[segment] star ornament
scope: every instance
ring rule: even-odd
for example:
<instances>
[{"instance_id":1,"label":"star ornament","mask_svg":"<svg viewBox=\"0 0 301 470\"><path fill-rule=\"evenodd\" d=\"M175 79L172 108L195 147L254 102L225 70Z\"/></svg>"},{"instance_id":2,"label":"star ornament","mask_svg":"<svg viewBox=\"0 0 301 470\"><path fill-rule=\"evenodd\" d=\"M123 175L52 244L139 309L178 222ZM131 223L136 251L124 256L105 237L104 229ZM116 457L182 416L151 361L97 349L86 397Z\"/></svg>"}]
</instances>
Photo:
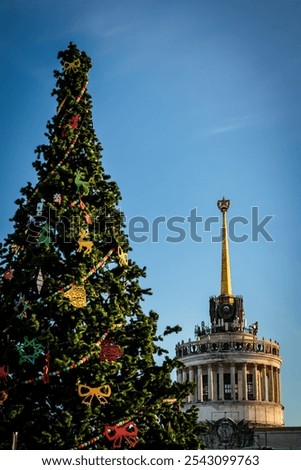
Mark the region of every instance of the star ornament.
<instances>
[{"instance_id":1,"label":"star ornament","mask_svg":"<svg viewBox=\"0 0 301 470\"><path fill-rule=\"evenodd\" d=\"M28 339L28 337L24 337L24 343L22 344L17 345L17 348L20 355L20 359L19 363L21 364L27 362L29 362L34 365L35 364L35 360L42 352L43 346L39 343L37 343L35 338L31 340Z\"/></svg>"}]
</instances>

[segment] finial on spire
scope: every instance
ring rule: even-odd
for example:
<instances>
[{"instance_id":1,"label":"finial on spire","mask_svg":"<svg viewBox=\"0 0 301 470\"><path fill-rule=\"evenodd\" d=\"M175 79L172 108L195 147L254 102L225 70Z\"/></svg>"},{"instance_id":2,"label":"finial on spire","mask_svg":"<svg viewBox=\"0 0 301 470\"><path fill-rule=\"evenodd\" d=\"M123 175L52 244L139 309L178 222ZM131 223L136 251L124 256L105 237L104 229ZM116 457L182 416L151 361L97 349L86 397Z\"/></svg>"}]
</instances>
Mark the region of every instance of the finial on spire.
<instances>
[{"instance_id":1,"label":"finial on spire","mask_svg":"<svg viewBox=\"0 0 301 470\"><path fill-rule=\"evenodd\" d=\"M226 200L224 196L221 200L218 200L217 205L219 209L222 213L222 248L221 271L221 295L232 296L231 276L230 261L228 242L227 226L226 213L230 207L230 200Z\"/></svg>"},{"instance_id":2,"label":"finial on spire","mask_svg":"<svg viewBox=\"0 0 301 470\"><path fill-rule=\"evenodd\" d=\"M230 200L226 200L224 196L223 199L219 200L218 199L217 205L221 212L227 212L230 207Z\"/></svg>"}]
</instances>

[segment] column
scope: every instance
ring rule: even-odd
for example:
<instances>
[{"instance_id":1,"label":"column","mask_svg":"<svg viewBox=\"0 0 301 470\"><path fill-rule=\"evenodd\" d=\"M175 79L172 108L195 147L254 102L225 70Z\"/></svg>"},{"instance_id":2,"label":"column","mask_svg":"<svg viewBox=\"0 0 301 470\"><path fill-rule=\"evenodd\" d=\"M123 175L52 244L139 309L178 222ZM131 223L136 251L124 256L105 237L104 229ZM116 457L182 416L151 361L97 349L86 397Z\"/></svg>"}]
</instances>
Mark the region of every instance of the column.
<instances>
[{"instance_id":1,"label":"column","mask_svg":"<svg viewBox=\"0 0 301 470\"><path fill-rule=\"evenodd\" d=\"M217 367L213 367L212 372L213 382L212 380L213 388L213 394L212 396L214 401L217 401L218 399L218 397L219 391L217 387L218 381L218 371Z\"/></svg>"},{"instance_id":2,"label":"column","mask_svg":"<svg viewBox=\"0 0 301 470\"><path fill-rule=\"evenodd\" d=\"M267 397L266 382L266 365L263 365L262 370L262 401L267 401Z\"/></svg>"},{"instance_id":3,"label":"column","mask_svg":"<svg viewBox=\"0 0 301 470\"><path fill-rule=\"evenodd\" d=\"M220 400L224 400L224 370L223 365L221 362L219 365L219 382L218 399Z\"/></svg>"},{"instance_id":4,"label":"column","mask_svg":"<svg viewBox=\"0 0 301 470\"><path fill-rule=\"evenodd\" d=\"M245 364L243 364L242 369L242 399L244 400L248 400L247 382L247 365Z\"/></svg>"},{"instance_id":5,"label":"column","mask_svg":"<svg viewBox=\"0 0 301 470\"><path fill-rule=\"evenodd\" d=\"M281 403L281 382L280 373L280 369L277 369L278 386L278 403Z\"/></svg>"},{"instance_id":6,"label":"column","mask_svg":"<svg viewBox=\"0 0 301 470\"><path fill-rule=\"evenodd\" d=\"M258 399L258 393L257 376L257 364L254 364L253 367L253 399L257 401Z\"/></svg>"},{"instance_id":7,"label":"column","mask_svg":"<svg viewBox=\"0 0 301 470\"><path fill-rule=\"evenodd\" d=\"M274 370L273 366L270 366L270 374L269 381L270 397L270 401L273 402L275 401L275 397L274 380Z\"/></svg>"},{"instance_id":8,"label":"column","mask_svg":"<svg viewBox=\"0 0 301 470\"><path fill-rule=\"evenodd\" d=\"M183 383L186 383L187 381L187 370L185 369L183 369L182 375L182 379ZM186 397L186 402L188 402L188 397Z\"/></svg>"},{"instance_id":9,"label":"column","mask_svg":"<svg viewBox=\"0 0 301 470\"><path fill-rule=\"evenodd\" d=\"M242 385L242 370L240 368L237 370L238 378L238 399L240 402L243 398Z\"/></svg>"},{"instance_id":10,"label":"column","mask_svg":"<svg viewBox=\"0 0 301 470\"><path fill-rule=\"evenodd\" d=\"M262 378L261 374L262 372L262 368L260 367L257 371L258 394L258 401L262 401Z\"/></svg>"},{"instance_id":11,"label":"column","mask_svg":"<svg viewBox=\"0 0 301 470\"><path fill-rule=\"evenodd\" d=\"M203 402L203 379L202 372L202 368L199 364L197 371L197 380L198 384L197 391L197 401Z\"/></svg>"},{"instance_id":12,"label":"column","mask_svg":"<svg viewBox=\"0 0 301 470\"><path fill-rule=\"evenodd\" d=\"M210 365L208 365L208 400L213 400L213 383L212 370L212 366Z\"/></svg>"},{"instance_id":13,"label":"column","mask_svg":"<svg viewBox=\"0 0 301 470\"><path fill-rule=\"evenodd\" d=\"M189 367L189 382L191 383L195 383L194 380L194 371L193 367ZM191 393L188 398L188 401L189 403L194 402L194 393Z\"/></svg>"},{"instance_id":14,"label":"column","mask_svg":"<svg viewBox=\"0 0 301 470\"><path fill-rule=\"evenodd\" d=\"M275 402L278 403L279 403L279 389L278 378L279 380L278 373L278 368L275 368L274 371L274 387L275 393L274 391Z\"/></svg>"},{"instance_id":15,"label":"column","mask_svg":"<svg viewBox=\"0 0 301 470\"><path fill-rule=\"evenodd\" d=\"M182 378L183 373L182 375L182 369L177 369L177 382L182 383L183 379Z\"/></svg>"},{"instance_id":16,"label":"column","mask_svg":"<svg viewBox=\"0 0 301 470\"><path fill-rule=\"evenodd\" d=\"M236 399L235 390L235 365L233 364L232 363L230 368L231 386L231 399L234 400Z\"/></svg>"}]
</instances>

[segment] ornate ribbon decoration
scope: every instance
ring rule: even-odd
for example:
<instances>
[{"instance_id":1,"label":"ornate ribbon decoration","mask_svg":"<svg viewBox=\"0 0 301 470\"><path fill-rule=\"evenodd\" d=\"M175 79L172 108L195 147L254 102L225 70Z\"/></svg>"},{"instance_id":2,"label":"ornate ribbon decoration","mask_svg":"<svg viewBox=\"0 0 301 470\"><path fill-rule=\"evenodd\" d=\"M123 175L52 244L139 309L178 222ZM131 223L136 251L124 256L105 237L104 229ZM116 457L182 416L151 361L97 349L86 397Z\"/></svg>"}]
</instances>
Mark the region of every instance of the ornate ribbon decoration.
<instances>
[{"instance_id":1,"label":"ornate ribbon decoration","mask_svg":"<svg viewBox=\"0 0 301 470\"><path fill-rule=\"evenodd\" d=\"M138 432L138 428L136 424L132 421L130 421L123 425L118 425L118 424L114 426L106 425L103 434L109 441L113 441L113 448L118 449L116 448L121 448L121 445L124 438L130 447L134 447L138 442L138 438L137 436Z\"/></svg>"},{"instance_id":2,"label":"ornate ribbon decoration","mask_svg":"<svg viewBox=\"0 0 301 470\"><path fill-rule=\"evenodd\" d=\"M80 67L81 63L80 64L80 59L77 59L72 62L68 62L66 61L63 66L64 70L64 72L75 71Z\"/></svg>"},{"instance_id":3,"label":"ornate ribbon decoration","mask_svg":"<svg viewBox=\"0 0 301 470\"><path fill-rule=\"evenodd\" d=\"M111 389L109 385L106 385L95 388L92 388L86 385L79 384L78 387L78 393L80 397L84 397L85 398L81 402L87 405L91 405L92 401L94 397L97 398L100 404L104 404L108 403L107 399L105 398L111 396Z\"/></svg>"},{"instance_id":4,"label":"ornate ribbon decoration","mask_svg":"<svg viewBox=\"0 0 301 470\"><path fill-rule=\"evenodd\" d=\"M119 246L118 245L118 250L117 252L119 260L119 265L124 267L128 266L128 256L127 254L123 252L122 248Z\"/></svg>"},{"instance_id":5,"label":"ornate ribbon decoration","mask_svg":"<svg viewBox=\"0 0 301 470\"><path fill-rule=\"evenodd\" d=\"M64 293L64 297L69 298L71 305L72 305L77 308L81 308L86 306L87 302L86 297L86 292L84 287L83 286L79 286L73 285L69 290Z\"/></svg>"}]
</instances>

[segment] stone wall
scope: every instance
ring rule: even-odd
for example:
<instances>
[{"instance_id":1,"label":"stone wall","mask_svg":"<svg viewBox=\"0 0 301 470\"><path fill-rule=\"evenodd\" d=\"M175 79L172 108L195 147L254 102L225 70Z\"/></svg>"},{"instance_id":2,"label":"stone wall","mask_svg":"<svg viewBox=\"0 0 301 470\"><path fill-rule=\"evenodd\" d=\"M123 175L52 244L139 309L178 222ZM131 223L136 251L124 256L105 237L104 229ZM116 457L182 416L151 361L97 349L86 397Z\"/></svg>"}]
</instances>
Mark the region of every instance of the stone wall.
<instances>
[{"instance_id":1,"label":"stone wall","mask_svg":"<svg viewBox=\"0 0 301 470\"><path fill-rule=\"evenodd\" d=\"M301 450L301 427L281 427L277 428L254 428L254 446L259 447L265 447L274 449L285 450Z\"/></svg>"}]
</instances>

